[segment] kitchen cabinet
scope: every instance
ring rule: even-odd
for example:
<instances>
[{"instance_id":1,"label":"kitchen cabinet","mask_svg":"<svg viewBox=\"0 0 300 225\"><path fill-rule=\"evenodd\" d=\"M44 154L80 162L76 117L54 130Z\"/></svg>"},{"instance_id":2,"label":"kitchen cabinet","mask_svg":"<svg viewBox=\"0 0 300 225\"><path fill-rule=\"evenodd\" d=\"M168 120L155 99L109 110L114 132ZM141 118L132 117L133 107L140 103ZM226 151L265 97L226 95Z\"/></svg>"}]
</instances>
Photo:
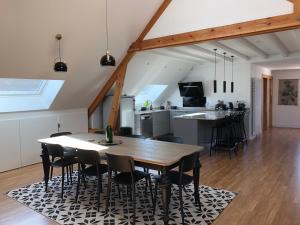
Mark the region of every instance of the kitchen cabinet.
<instances>
[{"instance_id":1,"label":"kitchen cabinet","mask_svg":"<svg viewBox=\"0 0 300 225\"><path fill-rule=\"evenodd\" d=\"M153 127L153 135L154 137L164 135L170 133L170 112L168 111L162 111L158 112L152 113Z\"/></svg>"},{"instance_id":2,"label":"kitchen cabinet","mask_svg":"<svg viewBox=\"0 0 300 225\"><path fill-rule=\"evenodd\" d=\"M173 135L174 131L174 120L173 118L177 116L182 116L180 115L188 114L192 113L199 112L199 110L180 110L172 111L171 109L170 114L170 133L172 133Z\"/></svg>"}]
</instances>

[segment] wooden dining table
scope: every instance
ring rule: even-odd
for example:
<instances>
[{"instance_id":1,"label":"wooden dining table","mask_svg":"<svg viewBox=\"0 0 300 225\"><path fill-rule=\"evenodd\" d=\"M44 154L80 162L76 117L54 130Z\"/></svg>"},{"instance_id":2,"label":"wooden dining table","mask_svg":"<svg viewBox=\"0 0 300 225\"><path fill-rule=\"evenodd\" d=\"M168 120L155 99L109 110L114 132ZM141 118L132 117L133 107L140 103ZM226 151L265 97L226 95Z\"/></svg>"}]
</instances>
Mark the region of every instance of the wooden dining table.
<instances>
[{"instance_id":1,"label":"wooden dining table","mask_svg":"<svg viewBox=\"0 0 300 225\"><path fill-rule=\"evenodd\" d=\"M164 224L168 224L169 205L171 193L171 186L168 181L167 176L168 171L177 167L181 158L192 153L203 151L203 147L198 146L181 144L145 139L140 139L127 137L115 136L114 139L120 141L122 144L112 145L109 146L101 144L105 137L104 135L91 133L81 133L79 134L75 134L42 139L37 140L42 144L42 153L41 155L43 164L45 187L45 191L47 191L49 178L50 164L50 160L46 145L47 144L57 144L65 147L88 150L94 150L99 152L100 156L105 156L105 153L128 156L133 158L136 166L138 166L155 170L161 171L162 180L160 185L161 189L164 214ZM194 175L194 195L196 199L200 199L199 191L200 161L198 158L196 166L193 171Z\"/></svg>"}]
</instances>

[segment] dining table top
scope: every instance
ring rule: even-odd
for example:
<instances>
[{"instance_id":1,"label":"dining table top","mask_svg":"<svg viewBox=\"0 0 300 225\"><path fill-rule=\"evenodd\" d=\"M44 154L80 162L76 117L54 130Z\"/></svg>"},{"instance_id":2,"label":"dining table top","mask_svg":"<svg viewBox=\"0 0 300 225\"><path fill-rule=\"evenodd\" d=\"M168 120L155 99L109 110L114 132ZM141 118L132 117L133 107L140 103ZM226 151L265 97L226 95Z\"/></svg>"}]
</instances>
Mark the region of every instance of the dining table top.
<instances>
[{"instance_id":1,"label":"dining table top","mask_svg":"<svg viewBox=\"0 0 300 225\"><path fill-rule=\"evenodd\" d=\"M100 155L104 155L106 153L121 155L131 156L135 161L143 163L152 164L164 167L167 167L172 165L179 161L183 157L190 154L197 152L203 151L204 148L201 146L190 145L166 142L148 139L131 138L131 137L114 136L114 140L122 142L120 144L107 146L100 143L106 138L103 134L85 133L81 133L79 134L74 134L43 139L39 139L38 142L46 144L57 144L66 147L77 148L75 149L93 150L98 151Z\"/></svg>"}]
</instances>

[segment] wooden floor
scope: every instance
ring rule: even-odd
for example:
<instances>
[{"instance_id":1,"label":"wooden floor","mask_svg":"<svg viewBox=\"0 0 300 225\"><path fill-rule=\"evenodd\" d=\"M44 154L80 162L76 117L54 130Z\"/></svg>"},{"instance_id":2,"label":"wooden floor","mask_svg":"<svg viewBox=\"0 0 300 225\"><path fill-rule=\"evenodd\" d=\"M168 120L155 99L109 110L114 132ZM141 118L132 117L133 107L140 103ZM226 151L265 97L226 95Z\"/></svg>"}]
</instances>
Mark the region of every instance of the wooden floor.
<instances>
[{"instance_id":1,"label":"wooden floor","mask_svg":"<svg viewBox=\"0 0 300 225\"><path fill-rule=\"evenodd\" d=\"M250 143L245 151L241 151L230 160L227 154L221 152L211 158L208 156L203 156L201 160L203 166L201 173L201 183L210 186L234 191L239 194L236 198L217 219L213 224L218 225L300 225L300 129L272 129L261 137L256 139ZM4 193L10 190L38 181L42 179L42 165L36 165L4 173L0 173L0 192L4 194L0 195L0 225L38 224L56 224L56 223L42 216L28 208L6 197Z\"/></svg>"}]
</instances>

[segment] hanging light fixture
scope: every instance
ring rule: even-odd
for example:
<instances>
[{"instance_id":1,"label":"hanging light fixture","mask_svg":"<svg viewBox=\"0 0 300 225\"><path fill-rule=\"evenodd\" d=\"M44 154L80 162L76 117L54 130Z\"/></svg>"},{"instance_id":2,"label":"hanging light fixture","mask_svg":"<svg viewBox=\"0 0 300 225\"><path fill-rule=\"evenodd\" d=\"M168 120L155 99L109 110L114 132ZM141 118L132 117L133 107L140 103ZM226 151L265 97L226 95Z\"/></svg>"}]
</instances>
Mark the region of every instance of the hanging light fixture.
<instances>
[{"instance_id":1,"label":"hanging light fixture","mask_svg":"<svg viewBox=\"0 0 300 225\"><path fill-rule=\"evenodd\" d=\"M231 88L231 93L235 92L234 91L234 84L233 80L234 70L234 56L231 56L232 60L231 59L232 63L232 75Z\"/></svg>"},{"instance_id":2,"label":"hanging light fixture","mask_svg":"<svg viewBox=\"0 0 300 225\"><path fill-rule=\"evenodd\" d=\"M217 72L217 49L214 49L215 53L215 62L214 60L215 68L215 74L213 83L214 87L214 93L217 93L217 82L216 78Z\"/></svg>"},{"instance_id":3,"label":"hanging light fixture","mask_svg":"<svg viewBox=\"0 0 300 225\"><path fill-rule=\"evenodd\" d=\"M224 73L223 88L223 92L226 93L226 82L225 78L226 70L226 52L222 53L224 54Z\"/></svg>"},{"instance_id":4,"label":"hanging light fixture","mask_svg":"<svg viewBox=\"0 0 300 225\"><path fill-rule=\"evenodd\" d=\"M67 72L67 65L66 63L62 61L61 54L61 42L62 36L61 34L57 34L55 38L56 38L57 41L58 39L59 49L59 57L55 59L54 70L56 72ZM60 61L57 61L58 60Z\"/></svg>"},{"instance_id":5,"label":"hanging light fixture","mask_svg":"<svg viewBox=\"0 0 300 225\"><path fill-rule=\"evenodd\" d=\"M109 43L108 26L108 1L106 0L106 53L101 59L100 64L103 66L115 66L116 62L114 57L110 54L109 49Z\"/></svg>"}]
</instances>

